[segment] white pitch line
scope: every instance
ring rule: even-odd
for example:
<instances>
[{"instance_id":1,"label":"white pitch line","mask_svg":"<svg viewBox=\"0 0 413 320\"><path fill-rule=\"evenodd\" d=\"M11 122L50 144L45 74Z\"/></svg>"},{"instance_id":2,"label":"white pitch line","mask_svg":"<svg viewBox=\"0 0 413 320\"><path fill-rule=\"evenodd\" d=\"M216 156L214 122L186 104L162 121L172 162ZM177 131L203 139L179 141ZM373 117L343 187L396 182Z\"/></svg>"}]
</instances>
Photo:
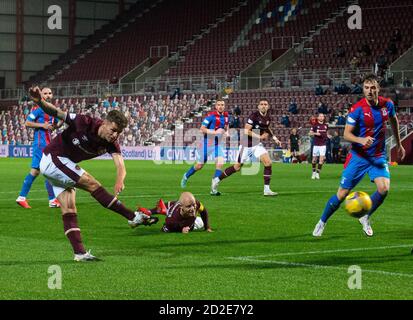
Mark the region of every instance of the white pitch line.
<instances>
[{"instance_id":1,"label":"white pitch line","mask_svg":"<svg viewBox=\"0 0 413 320\"><path fill-rule=\"evenodd\" d=\"M287 267L292 266L309 268L318 269L322 269L343 270L348 271L348 268L335 266L321 265L301 263L284 261L265 260L245 258L241 257L238 258L234 257L228 259L247 262L260 263L267 263L279 265L283 265ZM402 273L390 272L379 270L371 270L361 268L362 272L366 272L379 274L383 275L394 276L402 277L413 278L413 274Z\"/></svg>"},{"instance_id":2,"label":"white pitch line","mask_svg":"<svg viewBox=\"0 0 413 320\"><path fill-rule=\"evenodd\" d=\"M273 254L262 255L250 256L228 257L230 259L235 258L233 259L244 258L248 259L251 258L263 258L281 256L290 256L301 255L324 254L332 253L347 252L366 251L375 250L384 250L398 248L403 248L408 247L413 248L413 244L407 244L405 245L384 246L378 247L374 247L352 248L341 249L327 250L315 251L293 252L289 252Z\"/></svg>"}]
</instances>

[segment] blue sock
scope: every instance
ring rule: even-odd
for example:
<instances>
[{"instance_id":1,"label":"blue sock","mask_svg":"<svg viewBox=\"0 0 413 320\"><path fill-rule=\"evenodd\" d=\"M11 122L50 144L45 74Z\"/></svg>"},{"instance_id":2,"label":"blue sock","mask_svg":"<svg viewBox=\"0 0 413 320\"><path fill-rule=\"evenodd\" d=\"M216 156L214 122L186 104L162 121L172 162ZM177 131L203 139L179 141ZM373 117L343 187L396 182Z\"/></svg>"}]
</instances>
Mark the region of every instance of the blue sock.
<instances>
[{"instance_id":1,"label":"blue sock","mask_svg":"<svg viewBox=\"0 0 413 320\"><path fill-rule=\"evenodd\" d=\"M343 202L338 199L337 195L333 195L328 201L325 208L322 216L321 219L325 224L327 221L340 206L340 204Z\"/></svg>"},{"instance_id":2,"label":"blue sock","mask_svg":"<svg viewBox=\"0 0 413 320\"><path fill-rule=\"evenodd\" d=\"M22 197L26 197L28 194L31 188L33 182L36 178L36 176L34 176L29 173L25 178L21 191L19 195Z\"/></svg>"},{"instance_id":3,"label":"blue sock","mask_svg":"<svg viewBox=\"0 0 413 320\"><path fill-rule=\"evenodd\" d=\"M220 177L222 173L222 170L218 169L216 169L215 172L214 178Z\"/></svg>"},{"instance_id":4,"label":"blue sock","mask_svg":"<svg viewBox=\"0 0 413 320\"><path fill-rule=\"evenodd\" d=\"M196 171L193 165L185 174L185 175L187 179L195 173Z\"/></svg>"},{"instance_id":5,"label":"blue sock","mask_svg":"<svg viewBox=\"0 0 413 320\"><path fill-rule=\"evenodd\" d=\"M369 218L383 202L387 195L387 193L383 195L376 191L371 197L372 203L372 208L368 214Z\"/></svg>"},{"instance_id":6,"label":"blue sock","mask_svg":"<svg viewBox=\"0 0 413 320\"><path fill-rule=\"evenodd\" d=\"M48 193L48 197L50 201L51 200L55 199L55 197L52 185L47 181L49 180L45 180L45 186Z\"/></svg>"}]
</instances>

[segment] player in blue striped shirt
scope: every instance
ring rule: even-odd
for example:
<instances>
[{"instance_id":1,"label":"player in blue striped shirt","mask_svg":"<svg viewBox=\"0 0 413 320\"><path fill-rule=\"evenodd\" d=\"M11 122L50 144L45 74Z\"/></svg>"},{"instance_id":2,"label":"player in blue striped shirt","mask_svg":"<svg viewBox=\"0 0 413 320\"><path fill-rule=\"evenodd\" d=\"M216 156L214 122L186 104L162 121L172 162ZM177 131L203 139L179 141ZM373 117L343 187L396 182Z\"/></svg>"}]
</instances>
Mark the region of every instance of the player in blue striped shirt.
<instances>
[{"instance_id":1,"label":"player in blue striped shirt","mask_svg":"<svg viewBox=\"0 0 413 320\"><path fill-rule=\"evenodd\" d=\"M200 130L204 134L203 140L198 149L198 158L197 163L188 170L183 176L180 187L185 188L190 177L198 171L202 169L207 160L209 155L213 154L215 159L216 167L215 173L213 178L221 176L223 166L225 161L223 147L223 138L228 130L228 113L224 111L225 109L225 101L221 99L217 99L215 106L216 110L209 113L202 123ZM220 195L220 193L211 191L211 195Z\"/></svg>"},{"instance_id":2,"label":"player in blue striped shirt","mask_svg":"<svg viewBox=\"0 0 413 320\"><path fill-rule=\"evenodd\" d=\"M399 128L399 123L396 114L393 102L391 100L378 95L380 88L377 77L373 73L366 76L363 82L363 88L364 98L353 105L348 115L343 138L352 143L352 149L347 158L337 194L331 197L328 201L320 220L313 231L313 236L318 237L322 235L327 221L340 206L350 192L362 179L366 173L369 175L370 180L376 184L378 190L371 196L372 204L372 208L368 214L359 219L364 231L367 236L373 236L373 231L370 224L370 217L384 201L390 188L390 174L386 158L385 139L386 122L389 121L396 141L399 156L403 160L405 156L405 151L401 143Z\"/></svg>"},{"instance_id":3,"label":"player in blue striped shirt","mask_svg":"<svg viewBox=\"0 0 413 320\"><path fill-rule=\"evenodd\" d=\"M29 128L34 128L34 139L32 147L33 149L32 160L30 173L25 178L19 196L16 200L17 204L24 208L29 209L31 208L26 198L34 181L40 173L40 162L43 149L51 142L51 131L60 126L59 120L46 114L43 110L36 105L32 109L26 120L25 125ZM48 193L49 203L49 207L56 208L61 206L55 197L52 187L49 182L45 179L45 186ZM53 97L51 89L46 87L42 89L42 93L47 101L51 101Z\"/></svg>"}]
</instances>

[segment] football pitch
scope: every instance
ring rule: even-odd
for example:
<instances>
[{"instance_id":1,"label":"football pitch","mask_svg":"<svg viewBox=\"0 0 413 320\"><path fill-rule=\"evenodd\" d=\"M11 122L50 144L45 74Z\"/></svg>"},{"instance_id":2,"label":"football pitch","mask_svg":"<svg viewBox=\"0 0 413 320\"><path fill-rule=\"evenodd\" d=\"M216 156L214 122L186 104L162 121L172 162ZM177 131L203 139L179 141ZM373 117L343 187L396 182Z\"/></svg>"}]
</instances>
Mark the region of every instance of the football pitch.
<instances>
[{"instance_id":1,"label":"football pitch","mask_svg":"<svg viewBox=\"0 0 413 320\"><path fill-rule=\"evenodd\" d=\"M60 209L48 209L43 177L38 178L34 183L28 198L33 209L28 210L17 207L15 200L30 166L30 159L0 159L0 299L253 299L413 299L413 257L410 253L413 246L413 171L411 166L391 167L392 181L390 193L384 204L373 216L372 223L375 234L371 239L365 236L358 221L339 209L329 222L322 238L316 239L311 235L327 200L337 189L343 165L325 165L319 181L310 179L311 169L309 165L274 164L271 186L280 196L264 198L262 194L262 172L253 176L235 175L221 183L222 197L209 196L211 176L215 167L209 165L190 179L186 190L191 191L207 207L213 233L197 232L186 234L167 234L160 232L164 217L155 226L130 229L125 219L119 215L103 208L86 192L78 191L77 202L79 221L85 247L104 261L91 263L74 263L70 245L63 232ZM126 161L127 172L126 187L120 198L128 207L142 206L153 207L158 199L175 200L181 192L180 179L190 165L156 165L152 162ZM97 161L82 162L82 167L91 173L111 192L115 181L115 170L113 161ZM61 289L49 289L51 265L60 267L62 279ZM357 189L372 193L375 189L366 176ZM358 283L356 288L348 283Z\"/></svg>"}]
</instances>

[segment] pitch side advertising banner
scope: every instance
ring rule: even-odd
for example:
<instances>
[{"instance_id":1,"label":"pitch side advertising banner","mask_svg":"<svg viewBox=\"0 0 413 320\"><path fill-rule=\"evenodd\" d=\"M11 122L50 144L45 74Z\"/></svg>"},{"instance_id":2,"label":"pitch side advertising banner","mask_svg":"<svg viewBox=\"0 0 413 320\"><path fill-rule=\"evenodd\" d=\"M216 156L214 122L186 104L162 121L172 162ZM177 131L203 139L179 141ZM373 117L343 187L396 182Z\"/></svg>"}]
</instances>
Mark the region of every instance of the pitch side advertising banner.
<instances>
[{"instance_id":1,"label":"pitch side advertising banner","mask_svg":"<svg viewBox=\"0 0 413 320\"><path fill-rule=\"evenodd\" d=\"M14 158L31 158L33 154L33 151L32 146L20 145L22 146L8 146L9 150L9 155L7 156Z\"/></svg>"},{"instance_id":2,"label":"pitch side advertising banner","mask_svg":"<svg viewBox=\"0 0 413 320\"><path fill-rule=\"evenodd\" d=\"M198 158L198 153L197 148L192 146L184 147L152 146L145 147L122 147L121 149L122 155L125 160L146 160L172 162L195 162ZM33 154L32 146L14 146L0 145L0 157L27 158L31 158ZM238 148L226 148L224 152L226 162L231 163L235 163L237 160ZM269 149L269 154L273 161L277 162L281 161L283 150L275 150ZM112 159L109 154L105 154L95 159ZM208 157L208 161L214 161L213 154ZM252 155L252 162L259 161Z\"/></svg>"},{"instance_id":3,"label":"pitch side advertising banner","mask_svg":"<svg viewBox=\"0 0 413 320\"><path fill-rule=\"evenodd\" d=\"M0 158L4 158L9 156L9 146L7 145L0 145Z\"/></svg>"},{"instance_id":4,"label":"pitch side advertising banner","mask_svg":"<svg viewBox=\"0 0 413 320\"><path fill-rule=\"evenodd\" d=\"M159 147L154 147L150 146L152 147L122 147L121 149L122 157L126 160L158 160L160 159L159 152ZM105 154L95 159L112 159L112 158L109 154Z\"/></svg>"}]
</instances>

